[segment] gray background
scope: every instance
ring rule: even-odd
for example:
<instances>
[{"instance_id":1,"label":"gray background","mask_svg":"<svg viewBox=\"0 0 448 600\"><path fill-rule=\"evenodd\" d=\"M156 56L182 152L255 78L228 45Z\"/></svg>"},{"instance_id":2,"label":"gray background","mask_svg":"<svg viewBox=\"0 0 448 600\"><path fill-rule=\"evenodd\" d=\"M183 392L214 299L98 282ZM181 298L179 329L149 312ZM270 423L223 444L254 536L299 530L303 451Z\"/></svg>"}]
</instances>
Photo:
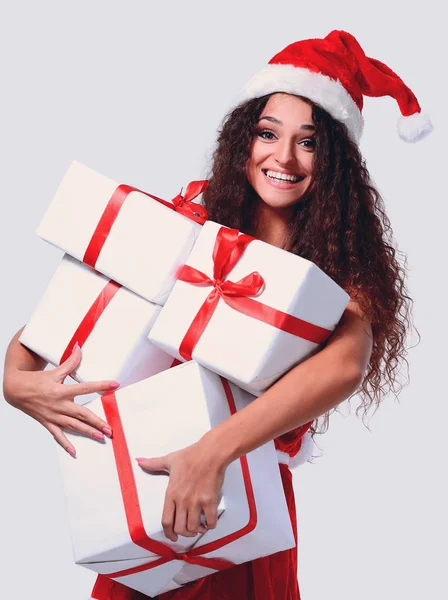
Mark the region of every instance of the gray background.
<instances>
[{"instance_id":1,"label":"gray background","mask_svg":"<svg viewBox=\"0 0 448 600\"><path fill-rule=\"evenodd\" d=\"M329 433L318 439L324 454L314 465L304 465L295 472L300 542L300 584L304 600L320 600L338 596L348 600L447 598L445 581L447 522L445 514L448 499L445 488L446 460L445 316L446 164L446 101L439 82L445 71L445 22L435 0L411 10L408 3L302 2L152 2L148 0L55 2L25 0L2 7L0 45L2 59L1 128L1 247L2 275L1 347L4 352L10 338L27 320L63 254L37 238L33 233L70 161L75 158L113 178L170 198L188 181L206 176L208 160L218 124L244 82L286 44L302 38L321 37L336 27L355 33L368 54L385 62L408 83L432 117L436 129L431 137L415 145L403 143L394 131L398 110L392 99L366 99L364 112L366 125L361 147L372 176L384 197L398 245L409 256L409 292L415 300L415 323L423 339L409 354L411 382L402 393L400 403L388 396L370 423L370 433L355 416L356 399L332 417ZM1 497L0 536L2 597L6 599L87 600L94 574L73 564L61 483L58 475L54 440L41 426L1 401L0 406Z\"/></svg>"}]
</instances>

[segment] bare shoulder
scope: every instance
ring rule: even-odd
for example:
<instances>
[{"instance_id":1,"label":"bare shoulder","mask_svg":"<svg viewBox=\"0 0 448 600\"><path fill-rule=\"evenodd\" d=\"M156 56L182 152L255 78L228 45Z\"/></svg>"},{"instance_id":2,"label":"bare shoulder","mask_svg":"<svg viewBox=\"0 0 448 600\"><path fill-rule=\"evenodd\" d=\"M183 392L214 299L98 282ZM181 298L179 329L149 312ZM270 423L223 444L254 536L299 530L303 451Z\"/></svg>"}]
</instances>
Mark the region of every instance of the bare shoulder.
<instances>
[{"instance_id":1,"label":"bare shoulder","mask_svg":"<svg viewBox=\"0 0 448 600\"><path fill-rule=\"evenodd\" d=\"M371 323L369 319L359 303L355 298L351 298L342 316L341 321L342 324L347 323L361 327L362 324L367 333L372 334L372 330Z\"/></svg>"}]
</instances>

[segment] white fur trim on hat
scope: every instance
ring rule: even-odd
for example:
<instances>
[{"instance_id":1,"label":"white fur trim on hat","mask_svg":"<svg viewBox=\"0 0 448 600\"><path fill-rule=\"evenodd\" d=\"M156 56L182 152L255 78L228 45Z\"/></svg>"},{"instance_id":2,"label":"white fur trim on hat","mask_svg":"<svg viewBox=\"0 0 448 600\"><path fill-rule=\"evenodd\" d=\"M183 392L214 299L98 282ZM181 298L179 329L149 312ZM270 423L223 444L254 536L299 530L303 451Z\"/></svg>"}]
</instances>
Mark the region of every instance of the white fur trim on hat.
<instances>
[{"instance_id":1,"label":"white fur trim on hat","mask_svg":"<svg viewBox=\"0 0 448 600\"><path fill-rule=\"evenodd\" d=\"M401 116L397 123L397 127L400 138L407 142L415 142L419 141L428 135L432 131L433 127L429 116L421 112L408 116Z\"/></svg>"},{"instance_id":2,"label":"white fur trim on hat","mask_svg":"<svg viewBox=\"0 0 448 600\"><path fill-rule=\"evenodd\" d=\"M349 133L353 140L358 143L361 137L363 128L363 118L361 112L355 102L341 83L325 75L291 65L272 64L253 76L246 85L242 97L241 101L264 96L271 93L282 92L303 96L319 105L333 117L346 125Z\"/></svg>"}]
</instances>

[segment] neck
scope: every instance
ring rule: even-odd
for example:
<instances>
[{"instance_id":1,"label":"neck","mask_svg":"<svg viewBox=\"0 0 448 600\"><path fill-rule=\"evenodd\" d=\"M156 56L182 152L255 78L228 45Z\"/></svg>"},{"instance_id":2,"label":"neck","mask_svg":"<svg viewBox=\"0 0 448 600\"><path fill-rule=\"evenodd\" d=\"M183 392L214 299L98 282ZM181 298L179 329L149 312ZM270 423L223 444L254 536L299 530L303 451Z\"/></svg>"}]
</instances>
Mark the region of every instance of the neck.
<instances>
[{"instance_id":1,"label":"neck","mask_svg":"<svg viewBox=\"0 0 448 600\"><path fill-rule=\"evenodd\" d=\"M289 224L293 212L292 207L278 209L274 208L261 201L260 201L257 214L257 224L254 236L260 240L284 249L287 243Z\"/></svg>"}]
</instances>

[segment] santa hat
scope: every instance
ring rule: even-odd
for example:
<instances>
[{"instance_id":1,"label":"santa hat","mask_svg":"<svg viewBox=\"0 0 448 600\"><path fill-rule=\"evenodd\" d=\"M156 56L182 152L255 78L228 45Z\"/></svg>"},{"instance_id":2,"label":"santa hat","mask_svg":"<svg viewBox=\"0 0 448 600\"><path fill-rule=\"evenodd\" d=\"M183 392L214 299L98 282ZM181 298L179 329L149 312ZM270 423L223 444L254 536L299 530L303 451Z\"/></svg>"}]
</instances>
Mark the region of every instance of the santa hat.
<instances>
[{"instance_id":1,"label":"santa hat","mask_svg":"<svg viewBox=\"0 0 448 600\"><path fill-rule=\"evenodd\" d=\"M392 70L380 61L367 57L356 39L350 33L334 30L323 39L313 39L300 41L290 44L270 60L267 67L253 77L247 84L243 93L243 100L252 99L276 92L284 92L305 97L322 107L333 117L346 125L350 136L355 142L359 142L363 127L362 109L363 105L363 95L374 97L391 96L396 100L402 115L398 122L398 131L401 138L408 142L419 141L433 129L430 119L421 112L420 106L414 94Z\"/></svg>"}]
</instances>

